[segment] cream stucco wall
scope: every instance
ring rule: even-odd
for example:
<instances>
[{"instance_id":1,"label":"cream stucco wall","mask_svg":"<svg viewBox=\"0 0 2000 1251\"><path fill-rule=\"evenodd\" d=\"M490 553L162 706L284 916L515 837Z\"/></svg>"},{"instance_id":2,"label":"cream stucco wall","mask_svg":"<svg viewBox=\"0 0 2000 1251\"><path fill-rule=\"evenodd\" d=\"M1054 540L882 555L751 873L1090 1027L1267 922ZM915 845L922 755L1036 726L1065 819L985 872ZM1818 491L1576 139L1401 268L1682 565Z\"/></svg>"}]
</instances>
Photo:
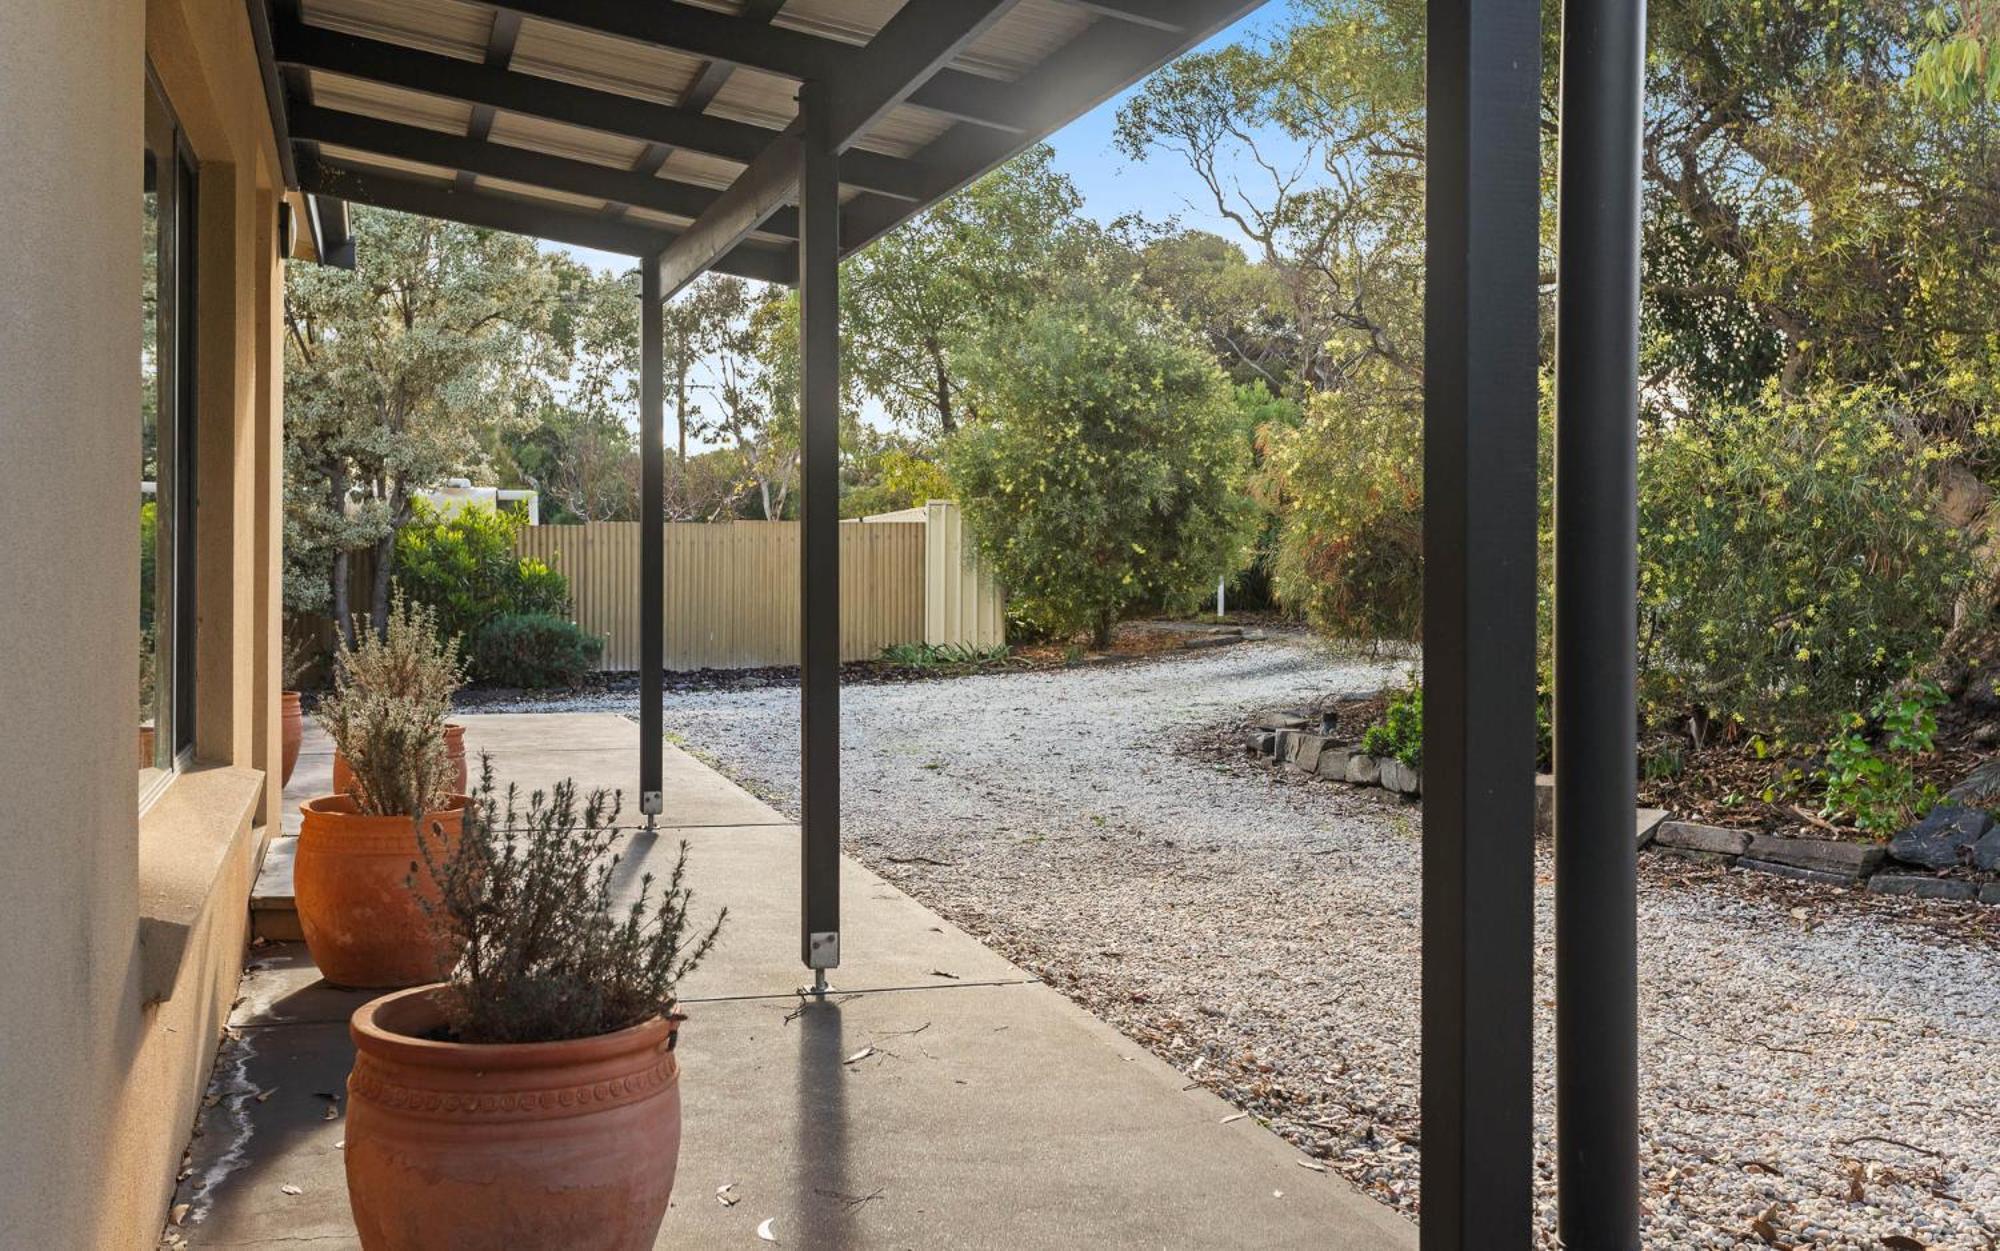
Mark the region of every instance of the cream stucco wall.
<instances>
[{"instance_id":1,"label":"cream stucco wall","mask_svg":"<svg viewBox=\"0 0 2000 1251\"><path fill-rule=\"evenodd\" d=\"M202 0L74 0L61 4L0 3L0 425L0 531L11 537L0 563L0 1037L0 1248L152 1247L241 964L247 895L265 825L275 824L277 796L260 774L276 757L279 412L275 154L243 4ZM200 165L197 756L202 765L140 814L135 783L137 556L129 505L139 475L140 183L145 65L150 58Z\"/></svg>"}]
</instances>

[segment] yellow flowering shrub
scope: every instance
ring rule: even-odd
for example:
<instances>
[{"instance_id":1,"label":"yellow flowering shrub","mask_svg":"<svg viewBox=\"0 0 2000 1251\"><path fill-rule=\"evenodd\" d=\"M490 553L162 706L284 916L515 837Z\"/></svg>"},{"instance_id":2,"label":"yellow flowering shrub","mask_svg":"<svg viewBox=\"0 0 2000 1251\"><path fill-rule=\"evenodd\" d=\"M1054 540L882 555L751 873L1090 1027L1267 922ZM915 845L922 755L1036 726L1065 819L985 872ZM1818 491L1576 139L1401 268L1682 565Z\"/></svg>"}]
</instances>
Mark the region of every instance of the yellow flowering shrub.
<instances>
[{"instance_id":1,"label":"yellow flowering shrub","mask_svg":"<svg viewBox=\"0 0 2000 1251\"><path fill-rule=\"evenodd\" d=\"M1645 695L1660 713L1677 715L1692 709L1812 742L1935 656L1971 566L1965 543L1933 507L1932 470L1951 449L1918 441L1905 427L1889 394L1876 388L1855 388L1794 398L1768 392L1757 402L1647 429L1640 447L1640 665Z\"/></svg>"}]
</instances>

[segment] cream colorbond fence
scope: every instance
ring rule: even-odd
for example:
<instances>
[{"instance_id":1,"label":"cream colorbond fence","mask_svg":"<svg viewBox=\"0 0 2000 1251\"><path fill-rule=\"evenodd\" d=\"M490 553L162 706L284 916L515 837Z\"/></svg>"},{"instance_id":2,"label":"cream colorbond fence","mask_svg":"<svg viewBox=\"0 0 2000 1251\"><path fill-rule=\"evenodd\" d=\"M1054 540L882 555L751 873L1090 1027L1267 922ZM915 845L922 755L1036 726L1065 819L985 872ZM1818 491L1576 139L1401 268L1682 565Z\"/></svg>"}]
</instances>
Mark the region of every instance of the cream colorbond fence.
<instances>
[{"instance_id":1,"label":"cream colorbond fence","mask_svg":"<svg viewBox=\"0 0 2000 1251\"><path fill-rule=\"evenodd\" d=\"M799 541L795 522L666 523L665 527L665 667L671 670L760 667L798 663ZM975 562L966 560L962 520L954 504L935 500L913 520L850 521L840 525L842 658L871 659L889 645L914 642L990 647L1004 640L1001 594ZM607 640L601 666L610 672L639 669L639 522L526 527L516 543L521 554L541 559L569 578L575 622Z\"/></svg>"}]
</instances>

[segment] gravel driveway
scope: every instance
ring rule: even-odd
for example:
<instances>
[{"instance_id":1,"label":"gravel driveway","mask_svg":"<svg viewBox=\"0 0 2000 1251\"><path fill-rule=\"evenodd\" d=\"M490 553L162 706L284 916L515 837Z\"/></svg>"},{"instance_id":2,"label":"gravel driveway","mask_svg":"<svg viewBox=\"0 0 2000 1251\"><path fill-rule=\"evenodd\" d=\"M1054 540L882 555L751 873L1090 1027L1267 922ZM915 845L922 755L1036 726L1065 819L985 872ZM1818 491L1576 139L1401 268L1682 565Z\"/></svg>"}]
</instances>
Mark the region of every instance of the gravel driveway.
<instances>
[{"instance_id":1,"label":"gravel driveway","mask_svg":"<svg viewBox=\"0 0 2000 1251\"><path fill-rule=\"evenodd\" d=\"M1415 1215L1418 1165L1419 850L1417 813L1386 798L1185 749L1206 728L1247 712L1376 689L1400 678L1396 666L1333 658L1300 639L1278 639L1141 664L850 688L843 697L845 840L850 852L1384 1200ZM2000 953L1992 918L1966 906L1860 898L1835 890L1738 875L1647 855L1640 888L1643 1171L1647 1247L1995 1247L2000 1236ZM742 782L796 813L796 689L674 694L666 725ZM1538 1126L1542 1220L1553 1228L1550 864L1541 852Z\"/></svg>"}]
</instances>

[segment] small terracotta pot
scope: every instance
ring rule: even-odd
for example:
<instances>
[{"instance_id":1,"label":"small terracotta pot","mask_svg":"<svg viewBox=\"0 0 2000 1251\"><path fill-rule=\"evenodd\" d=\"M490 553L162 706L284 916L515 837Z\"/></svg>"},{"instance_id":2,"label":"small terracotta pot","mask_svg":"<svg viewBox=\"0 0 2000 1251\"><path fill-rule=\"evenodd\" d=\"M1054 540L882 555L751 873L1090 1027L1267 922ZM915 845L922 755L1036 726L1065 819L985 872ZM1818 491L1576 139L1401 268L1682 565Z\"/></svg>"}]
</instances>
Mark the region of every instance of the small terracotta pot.
<instances>
[{"instance_id":1,"label":"small terracotta pot","mask_svg":"<svg viewBox=\"0 0 2000 1251\"><path fill-rule=\"evenodd\" d=\"M290 784L301 748L303 729L303 718L300 692L289 690L281 692L281 787ZM464 790L462 784L457 790Z\"/></svg>"},{"instance_id":2,"label":"small terracotta pot","mask_svg":"<svg viewBox=\"0 0 2000 1251\"><path fill-rule=\"evenodd\" d=\"M453 769L451 786L454 794L466 793L468 789L468 774L463 737L464 726L447 722L444 727L447 756ZM352 793L353 789L353 777L351 768L345 758L336 750L333 762L333 789L336 794Z\"/></svg>"},{"instance_id":3,"label":"small terracotta pot","mask_svg":"<svg viewBox=\"0 0 2000 1251\"><path fill-rule=\"evenodd\" d=\"M339 986L394 989L436 981L456 957L454 946L437 940L421 900L437 898L437 889L417 845L419 824L404 816L379 817L358 813L352 795L324 796L304 803L294 869L295 908L309 953L327 981ZM423 837L434 840L433 855L448 852L459 839L467 796L457 795L447 810L426 814L420 822Z\"/></svg>"},{"instance_id":4,"label":"small terracotta pot","mask_svg":"<svg viewBox=\"0 0 2000 1251\"><path fill-rule=\"evenodd\" d=\"M476 1045L438 1040L444 1019L434 985L375 999L355 1012L349 1025L357 1056L349 1081L344 1157L350 1206L365 1251L482 1251L494 1248L562 1248L566 1251L646 1251L653 1246L671 1196L681 1135L679 1072L673 1049L678 1021L660 1016L608 1035L551 1043Z\"/></svg>"}]
</instances>

